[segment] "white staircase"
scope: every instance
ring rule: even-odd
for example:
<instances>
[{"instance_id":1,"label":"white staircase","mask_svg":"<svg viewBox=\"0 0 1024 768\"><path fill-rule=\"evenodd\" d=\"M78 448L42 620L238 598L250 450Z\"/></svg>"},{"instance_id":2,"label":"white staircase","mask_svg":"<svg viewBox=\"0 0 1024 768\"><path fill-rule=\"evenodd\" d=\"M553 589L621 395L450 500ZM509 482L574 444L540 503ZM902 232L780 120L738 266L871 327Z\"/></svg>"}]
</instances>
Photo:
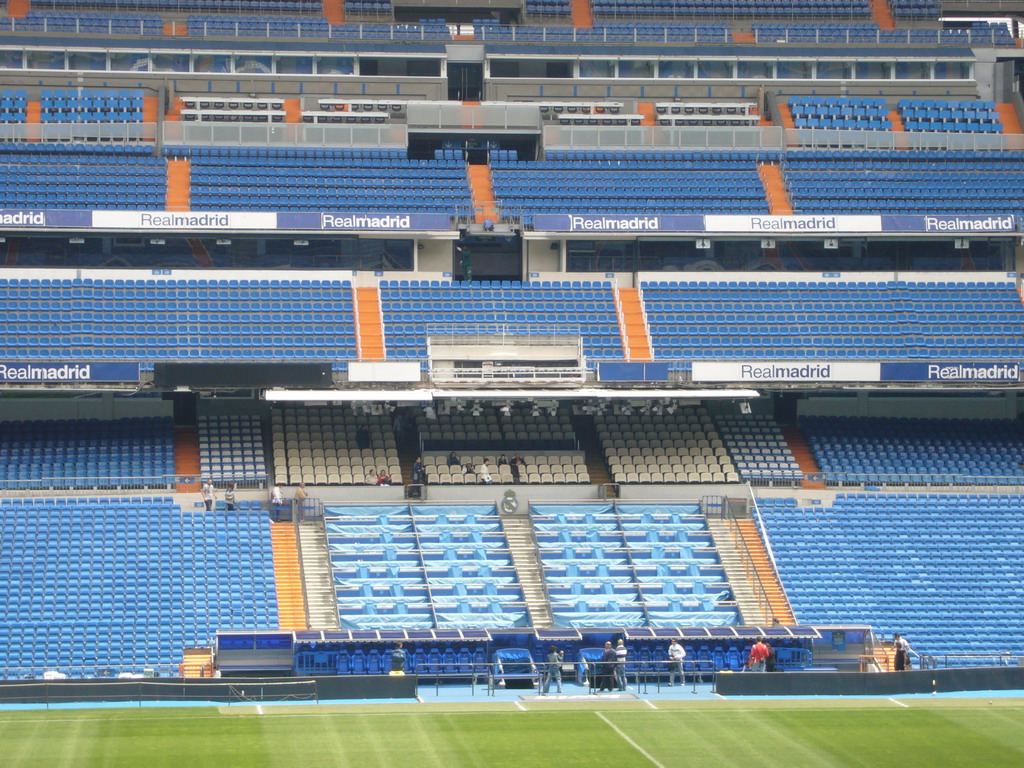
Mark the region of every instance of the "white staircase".
<instances>
[{"instance_id":1,"label":"white staircase","mask_svg":"<svg viewBox=\"0 0 1024 768\"><path fill-rule=\"evenodd\" d=\"M324 523L322 518L313 518L305 520L299 524L299 547L301 555L301 566L306 595L309 629L340 629L337 601L330 562Z\"/></svg>"},{"instance_id":2,"label":"white staircase","mask_svg":"<svg viewBox=\"0 0 1024 768\"><path fill-rule=\"evenodd\" d=\"M531 625L536 628L549 628L554 625L532 524L528 514L502 514L500 518L509 546L512 559L524 597Z\"/></svg>"},{"instance_id":3,"label":"white staircase","mask_svg":"<svg viewBox=\"0 0 1024 768\"><path fill-rule=\"evenodd\" d=\"M713 519L709 516L707 522L735 599L740 613L741 622L746 625L771 625L770 608L757 600L755 583L752 579L752 566L745 568L745 557L732 534L726 521L719 519Z\"/></svg>"}]
</instances>

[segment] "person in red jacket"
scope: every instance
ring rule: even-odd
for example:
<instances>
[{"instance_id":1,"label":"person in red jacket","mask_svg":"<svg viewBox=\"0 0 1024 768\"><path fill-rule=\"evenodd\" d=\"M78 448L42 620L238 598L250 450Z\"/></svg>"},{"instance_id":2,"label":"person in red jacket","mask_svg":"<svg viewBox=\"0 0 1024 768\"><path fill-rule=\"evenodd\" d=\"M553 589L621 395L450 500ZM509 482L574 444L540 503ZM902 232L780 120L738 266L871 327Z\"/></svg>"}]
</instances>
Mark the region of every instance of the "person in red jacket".
<instances>
[{"instance_id":1,"label":"person in red jacket","mask_svg":"<svg viewBox=\"0 0 1024 768\"><path fill-rule=\"evenodd\" d=\"M765 664L770 652L763 638L759 638L757 642L752 647L748 659L747 665L750 670L756 672L765 672Z\"/></svg>"}]
</instances>

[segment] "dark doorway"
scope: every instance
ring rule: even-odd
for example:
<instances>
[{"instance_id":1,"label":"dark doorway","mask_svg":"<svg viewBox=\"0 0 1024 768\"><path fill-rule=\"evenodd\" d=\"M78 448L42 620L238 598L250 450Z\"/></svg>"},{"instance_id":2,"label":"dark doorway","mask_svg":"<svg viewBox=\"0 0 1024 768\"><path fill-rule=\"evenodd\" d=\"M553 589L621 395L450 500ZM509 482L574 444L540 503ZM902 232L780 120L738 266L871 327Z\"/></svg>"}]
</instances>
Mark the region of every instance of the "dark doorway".
<instances>
[{"instance_id":1,"label":"dark doorway","mask_svg":"<svg viewBox=\"0 0 1024 768\"><path fill-rule=\"evenodd\" d=\"M469 63L449 62L447 67L448 77L448 99L455 101L481 101L483 97L483 63Z\"/></svg>"},{"instance_id":2,"label":"dark doorway","mask_svg":"<svg viewBox=\"0 0 1024 768\"><path fill-rule=\"evenodd\" d=\"M453 244L452 279L465 280L468 262L471 281L520 280L522 275L522 240L517 234L507 236L467 236Z\"/></svg>"}]
</instances>

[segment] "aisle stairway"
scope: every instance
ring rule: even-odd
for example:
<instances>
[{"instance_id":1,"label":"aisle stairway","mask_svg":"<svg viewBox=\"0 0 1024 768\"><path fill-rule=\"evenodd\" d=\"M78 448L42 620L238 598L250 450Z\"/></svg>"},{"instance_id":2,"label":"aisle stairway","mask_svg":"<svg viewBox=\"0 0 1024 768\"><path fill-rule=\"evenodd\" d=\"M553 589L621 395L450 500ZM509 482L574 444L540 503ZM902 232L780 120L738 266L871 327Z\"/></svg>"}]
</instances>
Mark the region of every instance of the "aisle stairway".
<instances>
[{"instance_id":1,"label":"aisle stairway","mask_svg":"<svg viewBox=\"0 0 1024 768\"><path fill-rule=\"evenodd\" d=\"M293 629L306 629L306 618L303 594L303 587L293 522L271 522L271 538L273 547L275 582L278 606L279 628L284 630Z\"/></svg>"},{"instance_id":2,"label":"aisle stairway","mask_svg":"<svg viewBox=\"0 0 1024 768\"><path fill-rule=\"evenodd\" d=\"M608 498L614 498L615 494L611 484L611 480L598 434L592 416L582 415L572 415L571 421L580 449L584 451L585 462L590 479L591 485L608 485Z\"/></svg>"},{"instance_id":3,"label":"aisle stairway","mask_svg":"<svg viewBox=\"0 0 1024 768\"><path fill-rule=\"evenodd\" d=\"M214 671L213 654L211 648L186 648L183 653L183 660L179 667L179 676L186 678L193 678L212 677Z\"/></svg>"},{"instance_id":4,"label":"aisle stairway","mask_svg":"<svg viewBox=\"0 0 1024 768\"><path fill-rule=\"evenodd\" d=\"M795 624L793 614L774 569L768 559L753 520L738 520L740 539L736 537L735 530L728 521L708 517L708 527L712 534L744 624L770 626L776 620L782 624ZM768 601L759 596L758 579ZM749 560L740 543L741 539L750 555Z\"/></svg>"},{"instance_id":5,"label":"aisle stairway","mask_svg":"<svg viewBox=\"0 0 1024 768\"><path fill-rule=\"evenodd\" d=\"M531 522L528 514L501 514L501 523L509 544L510 551L524 597L531 624L534 628L550 628L554 624L544 580L543 572Z\"/></svg>"},{"instance_id":6,"label":"aisle stairway","mask_svg":"<svg viewBox=\"0 0 1024 768\"><path fill-rule=\"evenodd\" d=\"M176 486L176 493L198 493L200 486L200 479L199 475L201 470L199 441L197 428L189 426L175 426L173 438L174 442L175 473L183 482L178 482Z\"/></svg>"},{"instance_id":7,"label":"aisle stairway","mask_svg":"<svg viewBox=\"0 0 1024 768\"><path fill-rule=\"evenodd\" d=\"M384 336L381 314L380 294L377 287L360 287L355 290L356 331L357 345L360 360L369 361L381 361L385 359Z\"/></svg>"},{"instance_id":8,"label":"aisle stairway","mask_svg":"<svg viewBox=\"0 0 1024 768\"><path fill-rule=\"evenodd\" d=\"M776 164L758 164L758 172L764 185L766 197L770 211L774 215L792 215L793 211L791 206L780 166Z\"/></svg>"},{"instance_id":9,"label":"aisle stairway","mask_svg":"<svg viewBox=\"0 0 1024 768\"><path fill-rule=\"evenodd\" d=\"M798 426L792 425L780 426L780 428L788 446L805 478L801 483L802 488L815 489L822 489L826 487L823 481L806 479L806 475L820 474L821 470L814 457L812 450L807 442Z\"/></svg>"},{"instance_id":10,"label":"aisle stairway","mask_svg":"<svg viewBox=\"0 0 1024 768\"><path fill-rule=\"evenodd\" d=\"M305 590L310 629L336 629L340 628L338 607L330 561L324 522L322 518L310 518L299 524L299 547L301 554L301 567Z\"/></svg>"},{"instance_id":11,"label":"aisle stairway","mask_svg":"<svg viewBox=\"0 0 1024 768\"><path fill-rule=\"evenodd\" d=\"M616 288L615 292L622 321L623 345L627 360L633 362L648 362L653 359L650 336L640 297L639 288Z\"/></svg>"}]
</instances>

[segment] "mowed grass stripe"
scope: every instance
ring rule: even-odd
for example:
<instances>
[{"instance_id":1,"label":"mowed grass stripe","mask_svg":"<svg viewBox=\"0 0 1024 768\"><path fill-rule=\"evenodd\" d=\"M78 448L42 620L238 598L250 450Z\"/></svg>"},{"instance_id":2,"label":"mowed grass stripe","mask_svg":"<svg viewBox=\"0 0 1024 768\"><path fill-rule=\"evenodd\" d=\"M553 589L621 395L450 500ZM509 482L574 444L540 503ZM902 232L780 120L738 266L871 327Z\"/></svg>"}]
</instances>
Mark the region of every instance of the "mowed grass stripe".
<instances>
[{"instance_id":1,"label":"mowed grass stripe","mask_svg":"<svg viewBox=\"0 0 1024 768\"><path fill-rule=\"evenodd\" d=\"M1024 765L1024 708L977 705L954 708L923 700L921 707L841 708L821 700L819 709L754 708L604 709L549 709L522 712L513 708L470 713L431 713L413 709L397 714L346 711L330 712L304 707L292 716L232 716L219 715L216 709L145 710L132 709L7 713L27 716L0 721L1 766L7 767L140 768L215 768L277 766L368 768L495 768L603 766L652 768L652 762L611 727L610 722L652 758L668 768L779 766L961 766Z\"/></svg>"},{"instance_id":2,"label":"mowed grass stripe","mask_svg":"<svg viewBox=\"0 0 1024 768\"><path fill-rule=\"evenodd\" d=\"M962 709L922 708L918 709L862 710L833 709L745 712L727 711L624 712L608 713L607 717L658 760L668 765L672 755L686 755L686 768L813 765L818 766L971 766L1024 766L1024 710L977 707Z\"/></svg>"}]
</instances>

